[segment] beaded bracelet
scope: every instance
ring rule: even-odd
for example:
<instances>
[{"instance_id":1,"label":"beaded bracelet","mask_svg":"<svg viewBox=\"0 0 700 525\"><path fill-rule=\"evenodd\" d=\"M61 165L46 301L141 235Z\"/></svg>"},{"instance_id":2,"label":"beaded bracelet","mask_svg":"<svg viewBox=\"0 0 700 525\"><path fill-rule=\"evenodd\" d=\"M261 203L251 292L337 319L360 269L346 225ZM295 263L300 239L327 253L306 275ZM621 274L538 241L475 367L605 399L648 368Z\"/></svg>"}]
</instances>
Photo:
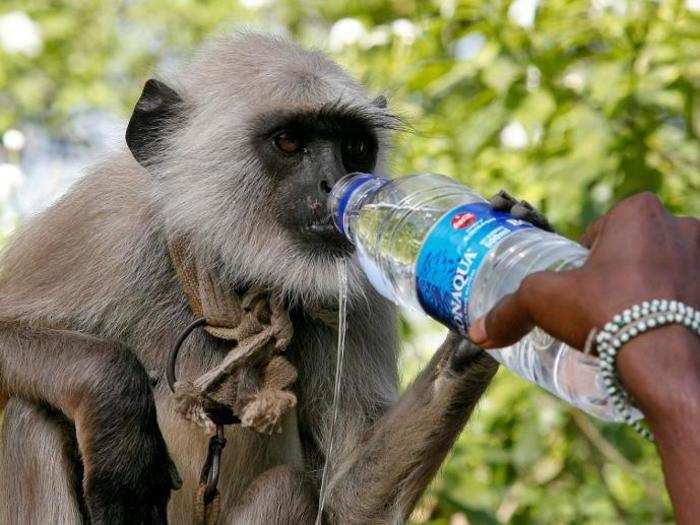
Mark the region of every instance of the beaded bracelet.
<instances>
[{"instance_id":1,"label":"beaded bracelet","mask_svg":"<svg viewBox=\"0 0 700 525\"><path fill-rule=\"evenodd\" d=\"M653 436L649 430L642 426L639 420L632 421L631 409L633 405L630 397L622 385L616 371L617 356L621 347L631 339L649 330L672 324L681 324L700 336L700 311L679 301L654 299L633 306L616 315L599 331L592 330L586 345L586 352L596 348L599 358L599 369L609 397L618 413L623 417L625 422L630 425L640 434L648 440L653 441Z\"/></svg>"}]
</instances>

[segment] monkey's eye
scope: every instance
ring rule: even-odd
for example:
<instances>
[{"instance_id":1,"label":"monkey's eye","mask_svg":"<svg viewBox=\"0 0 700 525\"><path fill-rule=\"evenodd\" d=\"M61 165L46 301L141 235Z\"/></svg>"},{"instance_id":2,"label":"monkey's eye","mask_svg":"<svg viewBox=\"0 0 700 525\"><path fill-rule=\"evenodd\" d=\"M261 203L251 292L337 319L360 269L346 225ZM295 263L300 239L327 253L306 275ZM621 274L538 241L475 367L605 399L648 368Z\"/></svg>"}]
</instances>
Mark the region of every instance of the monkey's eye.
<instances>
[{"instance_id":1,"label":"monkey's eye","mask_svg":"<svg viewBox=\"0 0 700 525\"><path fill-rule=\"evenodd\" d=\"M349 136L344 139L342 145L344 155L357 160L365 159L369 151L369 146L365 138L360 136Z\"/></svg>"},{"instance_id":2,"label":"monkey's eye","mask_svg":"<svg viewBox=\"0 0 700 525\"><path fill-rule=\"evenodd\" d=\"M301 150L303 146L301 138L289 131L283 131L274 136L273 140L276 147L281 151L285 153L295 153Z\"/></svg>"}]
</instances>

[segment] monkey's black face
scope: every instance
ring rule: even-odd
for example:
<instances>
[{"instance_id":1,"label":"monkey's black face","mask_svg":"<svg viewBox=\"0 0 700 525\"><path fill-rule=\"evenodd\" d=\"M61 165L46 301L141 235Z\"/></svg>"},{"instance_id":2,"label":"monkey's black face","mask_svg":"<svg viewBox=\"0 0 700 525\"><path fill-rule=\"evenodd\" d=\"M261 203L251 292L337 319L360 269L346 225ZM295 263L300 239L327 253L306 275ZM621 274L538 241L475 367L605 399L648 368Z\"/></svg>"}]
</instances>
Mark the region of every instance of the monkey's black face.
<instances>
[{"instance_id":1,"label":"monkey's black face","mask_svg":"<svg viewBox=\"0 0 700 525\"><path fill-rule=\"evenodd\" d=\"M285 115L262 116L255 137L255 148L265 171L272 181L274 190L272 215L276 221L310 249L339 254L346 254L352 252L352 246L335 230L327 204L328 196L334 184L346 174L357 171L372 172L377 162L378 142L370 124L348 111L342 112L337 110L312 113L300 113Z\"/></svg>"}]
</instances>

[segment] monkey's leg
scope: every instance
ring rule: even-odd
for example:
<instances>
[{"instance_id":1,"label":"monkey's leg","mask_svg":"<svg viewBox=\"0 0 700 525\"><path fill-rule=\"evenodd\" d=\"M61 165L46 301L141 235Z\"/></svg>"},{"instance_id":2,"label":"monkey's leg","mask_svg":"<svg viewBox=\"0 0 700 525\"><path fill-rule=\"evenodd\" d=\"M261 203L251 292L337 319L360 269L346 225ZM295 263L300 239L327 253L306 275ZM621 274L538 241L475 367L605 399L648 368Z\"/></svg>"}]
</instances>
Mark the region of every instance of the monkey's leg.
<instances>
[{"instance_id":1,"label":"monkey's leg","mask_svg":"<svg viewBox=\"0 0 700 525\"><path fill-rule=\"evenodd\" d=\"M87 508L92 524L145 523L165 523L166 507L170 492L174 470L156 420L156 412L148 375L139 361L129 350L118 344L68 331L35 329L5 322L0 327L0 397L19 397L38 405L48 405L74 423L78 446L84 469L83 487ZM45 450L43 457L52 454L52 450Z\"/></svg>"},{"instance_id":2,"label":"monkey's leg","mask_svg":"<svg viewBox=\"0 0 700 525\"><path fill-rule=\"evenodd\" d=\"M81 524L85 515L81 494L82 468L79 460L74 430L71 424L59 415L17 399L11 399L3 412L2 431L0 438L0 524Z\"/></svg>"},{"instance_id":3,"label":"monkey's leg","mask_svg":"<svg viewBox=\"0 0 700 525\"><path fill-rule=\"evenodd\" d=\"M316 516L317 502L313 490L304 477L302 473L288 466L283 465L269 469L256 478L244 494L239 505L233 508L227 516L222 516L221 523L233 525L243 524L250 525L300 525L313 524Z\"/></svg>"},{"instance_id":4,"label":"monkey's leg","mask_svg":"<svg viewBox=\"0 0 700 525\"><path fill-rule=\"evenodd\" d=\"M370 429L366 439L352 447L346 445L338 448L342 450L354 449L353 455L335 461L334 473L325 513L332 523L355 524L402 522L409 514L442 462L497 369L497 363L482 350L453 332L436 353L432 360L394 406Z\"/></svg>"}]
</instances>

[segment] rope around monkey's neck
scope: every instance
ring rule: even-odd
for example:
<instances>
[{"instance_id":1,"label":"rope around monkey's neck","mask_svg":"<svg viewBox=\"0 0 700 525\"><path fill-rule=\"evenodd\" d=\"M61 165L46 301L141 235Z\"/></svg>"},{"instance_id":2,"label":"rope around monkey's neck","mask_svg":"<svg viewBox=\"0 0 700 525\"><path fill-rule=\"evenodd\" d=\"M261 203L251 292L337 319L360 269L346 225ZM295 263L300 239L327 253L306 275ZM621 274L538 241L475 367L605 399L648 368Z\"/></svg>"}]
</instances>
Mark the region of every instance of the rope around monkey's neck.
<instances>
[{"instance_id":1,"label":"rope around monkey's neck","mask_svg":"<svg viewBox=\"0 0 700 525\"><path fill-rule=\"evenodd\" d=\"M281 431L281 422L284 415L296 406L296 396L291 388L297 377L296 369L283 354L293 335L293 327L287 310L282 299L264 290L252 289L240 295L217 286L217 276L198 262L185 238L168 241L169 255L190 308L197 319L181 335L171 353L168 371L168 381L174 392L178 413L205 428L211 435L208 454L200 476L200 485L195 494L195 525L213 525L218 521L220 499L217 487L221 452L226 442L223 429L223 424L238 423L266 435ZM195 379L175 381L175 365L180 346L193 329L200 326L211 336L229 342L231 348L220 364ZM328 311L321 310L312 315L333 328L333 317Z\"/></svg>"},{"instance_id":2,"label":"rope around monkey's neck","mask_svg":"<svg viewBox=\"0 0 700 525\"><path fill-rule=\"evenodd\" d=\"M296 379L296 369L282 354L292 338L292 324L282 302L258 290L250 290L241 297L235 293L226 293L218 286L216 277L196 261L196 257L188 251L189 242L178 240L168 244L170 257L191 310L198 320L187 328L198 325L213 337L227 341L232 347L220 364L197 378L174 382L175 362L180 345L185 338L180 337L171 355L168 377L174 391L178 413L202 426L211 434L207 456L200 475L200 483L195 495L193 522L197 525L214 525L218 520L220 509L220 496L217 488L222 450L226 443L223 424L237 422L264 434L281 431L281 417L296 405L296 395L288 389ZM245 388L242 379L256 371L262 371L262 382L257 389ZM226 420L219 415L230 410L234 416Z\"/></svg>"},{"instance_id":3,"label":"rope around monkey's neck","mask_svg":"<svg viewBox=\"0 0 700 525\"><path fill-rule=\"evenodd\" d=\"M296 396L288 389L296 379L296 369L282 354L294 335L289 315L282 300L263 290L252 289L240 295L217 286L218 279L212 271L204 268L190 252L186 241L180 240L169 243L170 257L191 310L196 317L204 319L203 328L211 336L229 342L231 348L220 364L196 378L179 381L175 385L175 395L180 413L188 419L202 426L210 433L215 429L210 414L219 407L227 407L240 419L241 425L267 435L281 431L281 417L296 404ZM252 376L263 379L245 381L246 385L257 383L258 388L244 387L242 380Z\"/></svg>"}]
</instances>

